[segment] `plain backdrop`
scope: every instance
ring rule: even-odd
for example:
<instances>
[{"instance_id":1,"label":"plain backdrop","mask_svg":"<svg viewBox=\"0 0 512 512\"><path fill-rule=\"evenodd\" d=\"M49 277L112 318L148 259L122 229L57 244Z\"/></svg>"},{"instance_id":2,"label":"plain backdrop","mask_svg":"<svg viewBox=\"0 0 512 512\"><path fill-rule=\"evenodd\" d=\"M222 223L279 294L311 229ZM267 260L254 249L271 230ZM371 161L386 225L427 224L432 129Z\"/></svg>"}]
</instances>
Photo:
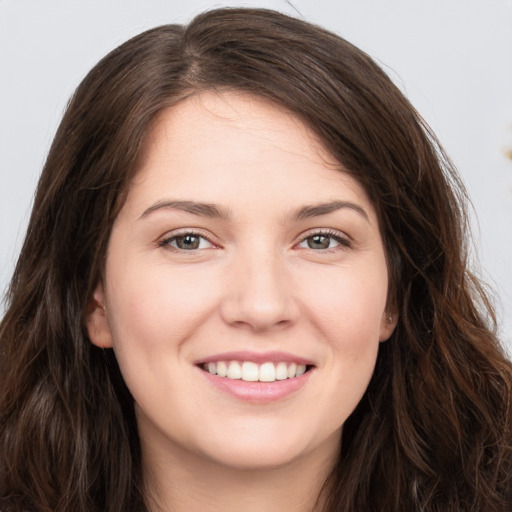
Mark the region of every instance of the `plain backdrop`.
<instances>
[{"instance_id":1,"label":"plain backdrop","mask_svg":"<svg viewBox=\"0 0 512 512\"><path fill-rule=\"evenodd\" d=\"M512 161L506 154L512 151L512 2L508 0L318 0L223 2L186 0L0 0L0 294L5 290L24 236L36 183L55 131L68 99L88 70L106 53L135 34L159 24L186 22L202 10L228 5L256 6L276 9L321 25L341 35L367 52L379 62L431 126L459 169L473 202L473 261L476 272L494 289L502 336L512 353Z\"/></svg>"}]
</instances>

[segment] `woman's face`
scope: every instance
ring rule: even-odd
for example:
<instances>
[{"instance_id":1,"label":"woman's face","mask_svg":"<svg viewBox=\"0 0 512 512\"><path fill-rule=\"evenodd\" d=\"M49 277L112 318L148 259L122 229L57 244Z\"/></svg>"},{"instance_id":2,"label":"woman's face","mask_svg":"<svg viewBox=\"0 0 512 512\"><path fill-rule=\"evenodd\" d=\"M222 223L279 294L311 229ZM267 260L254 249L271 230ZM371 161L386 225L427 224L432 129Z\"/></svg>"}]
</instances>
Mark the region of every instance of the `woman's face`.
<instances>
[{"instance_id":1,"label":"woman's face","mask_svg":"<svg viewBox=\"0 0 512 512\"><path fill-rule=\"evenodd\" d=\"M154 454L201 458L235 468L276 467L316 453L337 453L342 425L359 402L373 373L379 342L388 338L396 324L386 311L388 277L384 251L375 211L363 189L337 165L301 121L262 99L241 93L207 93L195 96L162 113L150 135L141 166L114 226L109 244L104 281L98 285L88 319L90 338L97 346L114 348L122 374L135 400L138 425L143 449Z\"/></svg>"}]
</instances>

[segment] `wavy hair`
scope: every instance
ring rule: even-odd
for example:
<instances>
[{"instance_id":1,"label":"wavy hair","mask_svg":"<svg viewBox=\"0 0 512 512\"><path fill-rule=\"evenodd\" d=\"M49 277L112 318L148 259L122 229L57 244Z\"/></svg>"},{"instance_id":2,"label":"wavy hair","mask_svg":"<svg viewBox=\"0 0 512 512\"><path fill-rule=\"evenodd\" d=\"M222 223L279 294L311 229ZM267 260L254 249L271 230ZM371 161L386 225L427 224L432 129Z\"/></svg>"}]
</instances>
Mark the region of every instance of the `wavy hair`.
<instances>
[{"instance_id":1,"label":"wavy hair","mask_svg":"<svg viewBox=\"0 0 512 512\"><path fill-rule=\"evenodd\" d=\"M51 147L39 183L25 241L7 294L7 310L0 326L0 507L3 511L74 512L145 512L140 449L133 404L111 350L100 350L89 342L84 320L94 288L102 274L111 227L122 206L148 132L158 113L192 94L211 89L245 91L272 101L302 119L355 179L364 187L377 211L390 273L389 303L400 318L392 338L381 344L374 376L361 402L344 425L339 459L324 487L327 511L469 511L504 512L512 509L511 367L495 334L495 317L483 289L467 267L466 195L455 171L423 119L370 57L343 39L319 27L271 10L218 9L199 15L188 26L166 25L140 34L111 52L91 70L72 97Z\"/></svg>"}]
</instances>

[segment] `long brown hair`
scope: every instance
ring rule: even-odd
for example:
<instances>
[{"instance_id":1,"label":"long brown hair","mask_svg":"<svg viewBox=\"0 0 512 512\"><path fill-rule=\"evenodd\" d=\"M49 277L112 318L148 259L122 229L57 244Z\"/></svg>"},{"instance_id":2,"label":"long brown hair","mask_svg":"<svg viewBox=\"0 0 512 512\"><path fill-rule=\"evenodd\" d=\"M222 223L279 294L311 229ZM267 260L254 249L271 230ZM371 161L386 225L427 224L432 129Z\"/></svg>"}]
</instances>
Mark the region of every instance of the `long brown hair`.
<instances>
[{"instance_id":1,"label":"long brown hair","mask_svg":"<svg viewBox=\"0 0 512 512\"><path fill-rule=\"evenodd\" d=\"M310 126L333 154L365 188L378 213L390 271L389 305L400 318L392 338L381 345L375 372L365 396L344 426L340 458L324 488L328 511L503 511L512 509L511 368L494 333L494 315L482 287L467 269L465 194L453 168L427 126L382 70L364 53L341 38L318 27L273 11L252 9L219 9L199 15L188 26L168 25L145 32L112 51L88 74L73 96L56 135L40 179L28 230L7 297L8 307L0 329L0 506L4 511L91 512L137 512L145 510L140 450L132 401L111 350L100 350L89 342L84 322L92 292L102 273L111 226L122 205L148 130L160 111L191 94L211 88L246 90L283 106Z\"/></svg>"}]
</instances>

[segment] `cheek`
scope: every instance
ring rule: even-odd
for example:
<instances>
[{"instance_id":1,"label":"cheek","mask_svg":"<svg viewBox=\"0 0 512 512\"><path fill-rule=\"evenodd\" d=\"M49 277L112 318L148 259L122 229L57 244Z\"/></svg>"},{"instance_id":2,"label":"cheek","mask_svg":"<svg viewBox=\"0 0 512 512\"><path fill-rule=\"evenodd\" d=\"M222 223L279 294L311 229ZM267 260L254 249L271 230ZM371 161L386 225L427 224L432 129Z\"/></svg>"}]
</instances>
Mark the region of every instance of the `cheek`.
<instances>
[{"instance_id":1,"label":"cheek","mask_svg":"<svg viewBox=\"0 0 512 512\"><path fill-rule=\"evenodd\" d=\"M136 402L143 404L152 404L156 410L167 407L168 393L178 396L187 396L187 390L182 389L183 381L169 377L181 374L187 365L187 356L195 345L190 342L209 320L216 310L219 285L209 271L208 277L198 269L192 274L181 269L176 270L165 264L137 265L134 261L131 265L119 266L113 265L107 275L107 288L112 291L109 307L109 321L112 333L114 351L124 379ZM158 385L166 382L166 393L162 393ZM208 281L211 286L203 286Z\"/></svg>"},{"instance_id":2,"label":"cheek","mask_svg":"<svg viewBox=\"0 0 512 512\"><path fill-rule=\"evenodd\" d=\"M336 285L331 281L330 292L315 304L316 329L321 333L329 354L325 365L326 374L324 391L319 399L319 406L324 410L329 411L329 416L332 427L340 426L354 410L364 394L373 374L378 353L381 321L386 302L387 287L385 281L370 279L353 275L349 279L345 279Z\"/></svg>"},{"instance_id":3,"label":"cheek","mask_svg":"<svg viewBox=\"0 0 512 512\"><path fill-rule=\"evenodd\" d=\"M169 396L186 397L187 392L181 379L170 377L180 375L186 363L186 353L189 348L188 342L214 309L215 297L212 291L216 288L202 286L203 275L192 279L189 272L172 271L167 265L146 265L142 268L133 263L125 266L112 266L107 274L107 289L111 290L109 309L109 320L113 339L114 351L124 379L136 402L153 411L164 410L169 406Z\"/></svg>"},{"instance_id":4,"label":"cheek","mask_svg":"<svg viewBox=\"0 0 512 512\"><path fill-rule=\"evenodd\" d=\"M303 295L307 300L317 329L322 330L334 349L347 351L356 355L367 345L372 345L378 342L382 320L386 306L387 290L388 285L386 267L377 263L370 267L366 267L360 270L349 268L334 268L324 275L317 275L309 282L304 282Z\"/></svg>"},{"instance_id":5,"label":"cheek","mask_svg":"<svg viewBox=\"0 0 512 512\"><path fill-rule=\"evenodd\" d=\"M123 340L125 337L143 339L145 348L164 343L169 343L187 336L187 332L192 331L214 307L216 299L215 289L218 289L210 273L204 276L200 269L191 274L184 269L176 269L164 264L144 265L143 270L137 269L137 265L133 264L122 271L115 270L110 274L115 302L111 305L116 321L115 327L117 340ZM204 286L205 281L210 286Z\"/></svg>"}]
</instances>

